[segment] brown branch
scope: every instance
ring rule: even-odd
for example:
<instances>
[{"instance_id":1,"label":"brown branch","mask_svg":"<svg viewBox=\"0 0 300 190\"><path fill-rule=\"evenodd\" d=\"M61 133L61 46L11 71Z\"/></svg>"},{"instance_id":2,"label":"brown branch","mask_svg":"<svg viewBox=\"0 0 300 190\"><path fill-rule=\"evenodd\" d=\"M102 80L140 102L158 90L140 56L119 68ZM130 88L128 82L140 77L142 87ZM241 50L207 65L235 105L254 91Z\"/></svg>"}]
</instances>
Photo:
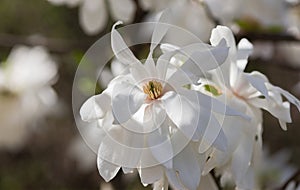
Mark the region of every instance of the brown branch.
<instances>
[{"instance_id":1,"label":"brown branch","mask_svg":"<svg viewBox=\"0 0 300 190\"><path fill-rule=\"evenodd\" d=\"M251 60L251 58L249 62L250 64L253 63L262 63L264 65L268 66L277 67L282 69L287 70L291 72L298 72L300 71L300 67L298 66L293 66L296 64L292 64L287 61L281 60L279 60L276 58L269 60L266 61L261 59L255 59Z\"/></svg>"},{"instance_id":2,"label":"brown branch","mask_svg":"<svg viewBox=\"0 0 300 190\"><path fill-rule=\"evenodd\" d=\"M269 33L253 32L241 32L236 35L237 41L238 41L243 38L246 38L251 41L259 41L257 40L264 41L280 42L284 41L293 42L300 42L300 39L295 37L295 36L288 34L284 33L274 34Z\"/></svg>"}]
</instances>

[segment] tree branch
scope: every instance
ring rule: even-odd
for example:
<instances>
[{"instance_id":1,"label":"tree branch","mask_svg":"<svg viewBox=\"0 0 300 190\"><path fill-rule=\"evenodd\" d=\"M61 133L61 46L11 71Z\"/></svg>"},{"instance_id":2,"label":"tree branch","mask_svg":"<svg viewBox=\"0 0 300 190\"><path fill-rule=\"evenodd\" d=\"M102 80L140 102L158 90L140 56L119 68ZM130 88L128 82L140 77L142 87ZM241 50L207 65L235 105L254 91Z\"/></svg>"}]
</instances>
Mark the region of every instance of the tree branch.
<instances>
[{"instance_id":1,"label":"tree branch","mask_svg":"<svg viewBox=\"0 0 300 190\"><path fill-rule=\"evenodd\" d=\"M279 42L283 41L296 42L300 42L300 39L295 37L295 36L288 34L284 33L274 34L269 33L253 32L241 32L236 35L238 41L242 39L242 38L246 38L251 41L258 41L256 40L265 41Z\"/></svg>"},{"instance_id":2,"label":"tree branch","mask_svg":"<svg viewBox=\"0 0 300 190\"><path fill-rule=\"evenodd\" d=\"M93 41L74 41L62 39L53 38L49 38L42 36L38 35L26 36L20 36L9 34L2 34L4 33L0 34L0 46L3 47L12 47L16 45L22 44L30 46L43 46L47 47L50 51L58 53L66 53L71 51L75 49L81 49L85 50L89 48Z\"/></svg>"}]
</instances>

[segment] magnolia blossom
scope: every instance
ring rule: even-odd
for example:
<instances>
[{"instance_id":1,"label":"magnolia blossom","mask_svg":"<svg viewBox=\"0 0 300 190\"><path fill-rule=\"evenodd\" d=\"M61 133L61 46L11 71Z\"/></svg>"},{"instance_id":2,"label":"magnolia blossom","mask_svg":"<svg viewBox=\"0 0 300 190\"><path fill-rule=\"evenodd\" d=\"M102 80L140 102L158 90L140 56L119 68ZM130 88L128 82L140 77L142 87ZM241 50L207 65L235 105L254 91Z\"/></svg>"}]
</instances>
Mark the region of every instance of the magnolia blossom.
<instances>
[{"instance_id":1,"label":"magnolia blossom","mask_svg":"<svg viewBox=\"0 0 300 190\"><path fill-rule=\"evenodd\" d=\"M0 69L0 98L1 104L0 113L0 147L5 147L13 149L20 147L31 130L26 127L29 123L45 114L56 102L56 93L51 87L57 75L57 67L45 49L41 47L35 47L31 48L23 46L19 46L14 48L5 62L2 63L2 67Z\"/></svg>"},{"instance_id":2,"label":"magnolia blossom","mask_svg":"<svg viewBox=\"0 0 300 190\"><path fill-rule=\"evenodd\" d=\"M259 27L263 29L276 27L286 27L288 23L288 10L286 5L285 0L247 0L243 1L237 0L204 0L207 5L211 11L214 17L221 21L221 23L226 25L230 25L234 22L238 21L242 25L246 25L254 27L253 29L258 29Z\"/></svg>"},{"instance_id":3,"label":"magnolia blossom","mask_svg":"<svg viewBox=\"0 0 300 190\"><path fill-rule=\"evenodd\" d=\"M190 32L200 39L204 41L208 41L210 35L210 31L212 30L215 25L210 19L207 14L203 6L200 1L190 0L140 0L141 4L144 9L151 11L149 16L147 17L147 21L157 20L158 16L162 10L167 9L173 12L172 18L169 22L173 25L180 27ZM166 38L171 42L180 45L185 45L189 43L193 42L193 39L189 39L185 37L182 37L182 31L178 30L166 34Z\"/></svg>"},{"instance_id":4,"label":"magnolia blossom","mask_svg":"<svg viewBox=\"0 0 300 190\"><path fill-rule=\"evenodd\" d=\"M85 102L80 111L81 116L83 121L97 122L100 129L104 130L106 135L100 139L97 162L100 175L107 181L111 180L122 167L123 173L130 173L136 168L144 185L155 183L154 187L160 189L166 188L169 182L176 189L197 189L200 184L201 174L207 157L205 153L212 146L219 150L225 151L227 142L223 132L215 114L249 117L228 107L220 101L200 92L190 90L188 86L207 71L217 68L227 57L228 49L224 40L214 47L206 44L198 43L189 45L161 55L155 63L153 56L153 51L167 32L169 25L157 23L153 32L149 55L143 64L136 58L127 46L115 28L120 22L114 25L111 33L112 49L118 61L126 65L129 72L116 77L109 83L107 88L100 94L92 97ZM170 59L178 54L186 58L181 68L171 64ZM162 22L166 20L168 14L164 13L161 18Z\"/></svg>"},{"instance_id":5,"label":"magnolia blossom","mask_svg":"<svg viewBox=\"0 0 300 190\"><path fill-rule=\"evenodd\" d=\"M79 6L79 21L81 26L85 32L90 35L94 35L100 32L106 26L108 15L111 15L114 20L121 20L127 23L131 22L133 18L135 13L136 7L135 3L131 0L111 0L107 1L103 0L47 0L56 5L60 5L65 4L69 6Z\"/></svg>"},{"instance_id":6,"label":"magnolia blossom","mask_svg":"<svg viewBox=\"0 0 300 190\"><path fill-rule=\"evenodd\" d=\"M224 101L230 106L250 116L251 120L246 120L242 118L235 118L225 117L222 127L228 142L228 148L226 152L212 148L209 158L205 167L205 173L207 173L212 169L217 168L220 172L223 180L229 176L233 178L237 187L243 189L253 189L255 184L254 177L254 166L260 156L261 152L262 141L261 137L262 133L262 111L263 109L268 111L277 118L282 129L287 130L286 123L291 123L290 108L290 103L295 104L300 111L300 102L293 95L282 89L271 84L263 74L256 71L249 73L244 72L247 63L247 59L252 50L252 44L245 39L241 40L236 48L234 37L229 28L222 26L218 26L212 31L212 35L210 40L212 45L217 45L221 40L225 38L226 42L230 46L229 55L224 64L220 66L221 73L216 70L211 72L212 76L210 81L202 80L202 85L192 87L200 91L205 91L212 96ZM283 101L282 96L283 96L289 101Z\"/></svg>"}]
</instances>

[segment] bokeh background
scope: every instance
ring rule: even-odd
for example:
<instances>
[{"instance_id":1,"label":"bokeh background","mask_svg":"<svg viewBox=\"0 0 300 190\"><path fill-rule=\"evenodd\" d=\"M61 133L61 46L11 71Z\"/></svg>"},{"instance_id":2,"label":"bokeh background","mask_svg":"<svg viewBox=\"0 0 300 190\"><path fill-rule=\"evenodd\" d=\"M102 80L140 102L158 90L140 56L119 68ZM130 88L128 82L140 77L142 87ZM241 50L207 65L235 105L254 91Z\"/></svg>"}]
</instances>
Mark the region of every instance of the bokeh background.
<instances>
[{"instance_id":1,"label":"bokeh background","mask_svg":"<svg viewBox=\"0 0 300 190\"><path fill-rule=\"evenodd\" d=\"M75 144L78 139L79 133L76 127L72 110L72 83L79 62L87 49L100 37L110 31L114 21L110 18L102 31L94 35L87 35L80 26L78 22L79 12L78 7L56 6L45 0L0 0L0 61L4 63L15 45L26 45L32 47L37 45L46 47L58 68L58 78L53 86L57 94L58 99L54 108L42 117L26 123L26 130L30 131L28 135L18 148L11 149L1 145L0 152L0 190L45 189L69 190L84 189L151 189L151 187L143 187L136 174L125 176L120 174L107 185L98 173L96 163L92 164L97 155L83 152L82 158L86 157L86 166L79 156L74 153L74 149L82 150ZM266 31L257 29L257 25L250 21L239 24L245 28L237 33L236 38L247 37L254 45L256 54L251 59L246 71L257 70L263 72L273 84L282 87L292 93L300 99L300 39L281 30L270 30ZM269 150L271 155L282 150L288 150L287 164L292 165L296 168L300 168L300 116L296 109L293 105L292 110L293 123L288 125L288 131L282 131L277 120L268 113L264 111L264 129L263 138L265 147ZM137 7L133 21L138 22L146 18L150 11ZM5 109L1 98L0 109ZM85 88L89 88L87 82ZM16 128L15 133L20 132ZM15 118L19 117L16 112ZM83 143L82 149L86 148Z\"/></svg>"}]
</instances>

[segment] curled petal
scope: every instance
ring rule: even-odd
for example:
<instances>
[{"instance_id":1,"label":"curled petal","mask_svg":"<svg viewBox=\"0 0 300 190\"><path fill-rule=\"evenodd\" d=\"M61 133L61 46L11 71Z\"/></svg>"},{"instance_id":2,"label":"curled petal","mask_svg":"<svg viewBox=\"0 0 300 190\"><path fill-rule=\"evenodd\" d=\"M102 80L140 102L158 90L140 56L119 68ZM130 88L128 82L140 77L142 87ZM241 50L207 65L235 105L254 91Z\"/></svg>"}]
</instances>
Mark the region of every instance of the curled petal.
<instances>
[{"instance_id":1,"label":"curled petal","mask_svg":"<svg viewBox=\"0 0 300 190\"><path fill-rule=\"evenodd\" d=\"M251 54L253 50L253 46L247 39L243 38L239 43L238 45L237 58L237 64L238 68L244 71L245 68L247 64L249 55Z\"/></svg>"},{"instance_id":2,"label":"curled petal","mask_svg":"<svg viewBox=\"0 0 300 190\"><path fill-rule=\"evenodd\" d=\"M88 99L82 106L80 110L80 115L83 121L92 121L98 119L103 118L107 111L110 110L111 103L111 99L110 98L107 94L103 93L99 95L96 95Z\"/></svg>"},{"instance_id":3,"label":"curled petal","mask_svg":"<svg viewBox=\"0 0 300 190\"><path fill-rule=\"evenodd\" d=\"M114 54L120 62L127 65L136 64L140 64L139 60L137 59L128 47L119 33L115 28L118 25L123 23L121 21L117 21L113 26L111 34L111 43L112 49Z\"/></svg>"}]
</instances>

